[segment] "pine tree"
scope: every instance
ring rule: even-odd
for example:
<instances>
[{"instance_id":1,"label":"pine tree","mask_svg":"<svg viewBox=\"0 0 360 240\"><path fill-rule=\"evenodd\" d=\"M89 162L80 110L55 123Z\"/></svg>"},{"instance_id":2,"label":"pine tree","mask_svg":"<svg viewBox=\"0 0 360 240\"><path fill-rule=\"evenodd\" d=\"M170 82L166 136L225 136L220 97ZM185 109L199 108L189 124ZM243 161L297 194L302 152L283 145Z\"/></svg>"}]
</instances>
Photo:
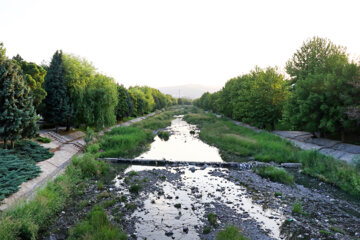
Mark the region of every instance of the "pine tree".
<instances>
[{"instance_id":1,"label":"pine tree","mask_svg":"<svg viewBox=\"0 0 360 240\"><path fill-rule=\"evenodd\" d=\"M37 118L33 103L32 96L30 92L30 88L27 86L20 68L12 60L5 60L0 66L0 136L4 141L4 148L7 149L7 141L10 140L12 148L14 148L14 142L19 139L28 137L32 137L36 134L38 129L36 124Z\"/></svg>"},{"instance_id":2,"label":"pine tree","mask_svg":"<svg viewBox=\"0 0 360 240\"><path fill-rule=\"evenodd\" d=\"M47 74L45 78L45 88L47 95L44 101L45 105L43 112L43 115L46 121L56 125L56 131L58 131L58 126L62 124L69 126L69 122L73 114L72 108L67 91L66 83L64 75L65 75L65 71L62 56L62 51L56 51L53 57L48 70Z\"/></svg>"}]
</instances>

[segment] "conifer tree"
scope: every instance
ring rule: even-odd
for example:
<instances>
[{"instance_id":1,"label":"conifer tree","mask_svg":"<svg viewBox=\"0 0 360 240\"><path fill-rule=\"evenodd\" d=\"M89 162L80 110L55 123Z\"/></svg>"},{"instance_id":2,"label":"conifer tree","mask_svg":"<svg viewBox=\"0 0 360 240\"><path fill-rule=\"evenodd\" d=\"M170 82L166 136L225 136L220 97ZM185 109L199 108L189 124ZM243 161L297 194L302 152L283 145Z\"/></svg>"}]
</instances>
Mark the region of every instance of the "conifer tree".
<instances>
[{"instance_id":1,"label":"conifer tree","mask_svg":"<svg viewBox=\"0 0 360 240\"><path fill-rule=\"evenodd\" d=\"M68 126L73 112L70 103L66 85L65 76L64 78L65 73L63 61L62 56L62 51L56 51L53 57L48 70L47 74L45 78L45 88L47 95L44 101L45 105L43 112L43 115L46 121L55 125L56 127L57 132L59 125L64 124Z\"/></svg>"},{"instance_id":2,"label":"conifer tree","mask_svg":"<svg viewBox=\"0 0 360 240\"><path fill-rule=\"evenodd\" d=\"M6 150L8 140L11 140L11 147L14 148L14 144L16 140L27 137L29 138L35 136L37 132L37 127L36 123L37 119L36 113L33 105L33 101L30 89L26 84L20 68L12 60L5 60L0 66L0 136L4 141L4 147Z\"/></svg>"}]
</instances>

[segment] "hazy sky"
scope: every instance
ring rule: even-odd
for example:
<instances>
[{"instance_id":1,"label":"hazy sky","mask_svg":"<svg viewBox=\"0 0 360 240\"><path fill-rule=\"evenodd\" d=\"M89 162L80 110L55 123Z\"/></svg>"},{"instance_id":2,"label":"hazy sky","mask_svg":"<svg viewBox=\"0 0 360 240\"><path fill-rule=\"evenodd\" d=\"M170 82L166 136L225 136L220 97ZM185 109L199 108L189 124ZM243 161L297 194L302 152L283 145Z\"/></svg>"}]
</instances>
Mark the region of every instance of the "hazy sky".
<instances>
[{"instance_id":1,"label":"hazy sky","mask_svg":"<svg viewBox=\"0 0 360 240\"><path fill-rule=\"evenodd\" d=\"M276 66L283 67L285 63L301 45L303 41L315 35L328 38L337 44L345 46L353 57L360 56L360 1L298 0L271 1L267 0L262 1L192 0L141 0L114 1L104 0L0 0L0 39L7 49L7 55L11 57L19 53L25 60L40 63L44 60L49 61L54 52L58 49L84 57L93 62L97 69L127 86L132 85L146 85L157 87L192 83L221 86L230 78L248 72L256 65L261 67Z\"/></svg>"}]
</instances>

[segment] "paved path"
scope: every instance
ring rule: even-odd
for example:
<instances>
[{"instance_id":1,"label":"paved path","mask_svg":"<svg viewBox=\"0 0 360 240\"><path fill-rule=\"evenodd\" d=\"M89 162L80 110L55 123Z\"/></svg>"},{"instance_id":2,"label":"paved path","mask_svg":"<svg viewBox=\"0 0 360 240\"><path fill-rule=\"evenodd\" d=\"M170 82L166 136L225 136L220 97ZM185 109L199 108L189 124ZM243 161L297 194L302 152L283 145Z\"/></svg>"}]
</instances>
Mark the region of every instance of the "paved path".
<instances>
[{"instance_id":1,"label":"paved path","mask_svg":"<svg viewBox=\"0 0 360 240\"><path fill-rule=\"evenodd\" d=\"M48 130L42 130L38 133L42 136L50 138L52 142L47 144L41 143L42 147L49 148L54 152L54 156L47 160L37 163L41 170L40 176L21 184L19 191L4 199L0 208L0 212L20 201L24 199L28 199L32 197L38 188L42 187L49 181L53 179L60 174L63 173L73 156L82 150L79 146L85 145L83 138L85 134L79 131L60 136ZM156 114L155 112L149 114L111 127L99 133L99 135L103 135L105 132L109 131L115 127L122 126L128 126L136 122L138 122Z\"/></svg>"},{"instance_id":2,"label":"paved path","mask_svg":"<svg viewBox=\"0 0 360 240\"><path fill-rule=\"evenodd\" d=\"M300 148L306 150L317 150L321 153L325 155L333 157L337 159L345 161L349 163L356 157L360 157L360 146L351 144L343 143L339 141L322 138L315 138L312 133L301 131L273 131L272 133L277 135L283 138L288 140ZM228 119L237 125L249 128L257 132L265 131L244 123L230 119Z\"/></svg>"}]
</instances>

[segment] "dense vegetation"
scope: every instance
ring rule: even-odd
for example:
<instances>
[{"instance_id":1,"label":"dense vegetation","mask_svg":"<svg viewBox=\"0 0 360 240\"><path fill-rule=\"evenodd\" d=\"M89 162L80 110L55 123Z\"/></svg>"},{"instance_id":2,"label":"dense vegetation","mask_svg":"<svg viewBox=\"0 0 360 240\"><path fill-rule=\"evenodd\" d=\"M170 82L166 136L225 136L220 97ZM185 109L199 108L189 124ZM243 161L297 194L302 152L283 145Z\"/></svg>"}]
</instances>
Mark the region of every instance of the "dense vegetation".
<instances>
[{"instance_id":1,"label":"dense vegetation","mask_svg":"<svg viewBox=\"0 0 360 240\"><path fill-rule=\"evenodd\" d=\"M223 118L218 118L213 114L205 114L202 110L197 110L198 113L189 114L185 116L185 120L190 123L195 124L201 129L200 138L209 144L214 145L220 149L220 153L223 159L227 161L246 161L253 159L263 162L273 162L277 163L292 162L300 162L303 166L303 172L326 182L332 183L347 192L357 197L360 197L360 170L355 168L344 162L321 154L315 151L305 151L293 146L291 143L277 136L265 131L258 133L250 129L237 125L230 120ZM271 178L276 181L291 183L292 180L288 177L286 173L271 169L264 169L258 174L263 174L263 176Z\"/></svg>"},{"instance_id":2,"label":"dense vegetation","mask_svg":"<svg viewBox=\"0 0 360 240\"><path fill-rule=\"evenodd\" d=\"M257 67L249 73L229 80L221 90L212 94L206 93L199 99L193 102L198 106L253 125L262 128L272 129L279 128L293 130L303 130L324 135L331 135L344 139L345 134L359 131L359 122L360 66L350 61L344 47L337 46L328 39L315 37L303 43L301 47L286 64L286 71L290 78L288 79L275 68L261 69Z\"/></svg>"},{"instance_id":3,"label":"dense vegetation","mask_svg":"<svg viewBox=\"0 0 360 240\"><path fill-rule=\"evenodd\" d=\"M34 164L52 157L53 154L46 149L42 147L38 144L30 141L23 141L16 144L15 149L7 150L0 150L0 201L13 193L18 191L19 186L24 182L28 180L32 179L38 176L40 172L40 168Z\"/></svg>"},{"instance_id":4,"label":"dense vegetation","mask_svg":"<svg viewBox=\"0 0 360 240\"><path fill-rule=\"evenodd\" d=\"M91 154L87 153L80 157L74 157L64 174L56 178L55 181L51 182L43 189L38 192L34 199L26 204L20 204L2 213L0 224L0 239L16 240L17 239L37 239L38 234L46 228L55 215L59 213L64 207L64 206L70 202L72 198L78 194L83 194L84 182L86 182L90 179L95 179L108 174L109 172L109 165L103 162L95 160L95 156Z\"/></svg>"}]
</instances>

